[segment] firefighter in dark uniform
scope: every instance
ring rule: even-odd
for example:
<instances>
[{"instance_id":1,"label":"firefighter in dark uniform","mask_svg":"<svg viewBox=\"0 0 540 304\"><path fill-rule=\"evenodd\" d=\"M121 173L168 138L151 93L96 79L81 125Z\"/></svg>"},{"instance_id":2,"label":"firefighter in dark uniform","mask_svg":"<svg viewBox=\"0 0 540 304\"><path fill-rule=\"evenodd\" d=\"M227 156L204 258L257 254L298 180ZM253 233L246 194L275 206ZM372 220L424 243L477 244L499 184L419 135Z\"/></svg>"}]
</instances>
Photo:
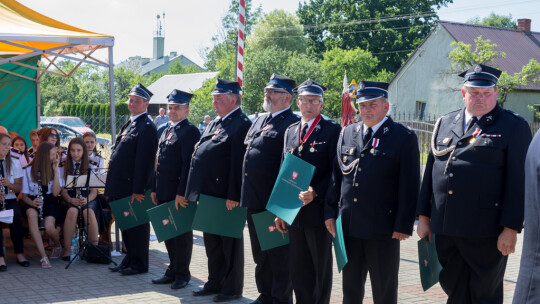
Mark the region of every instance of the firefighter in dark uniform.
<instances>
[{"instance_id":1,"label":"firefighter in dark uniform","mask_svg":"<svg viewBox=\"0 0 540 304\"><path fill-rule=\"evenodd\" d=\"M261 251L253 220L252 215L264 211L274 186L278 174L283 152L283 139L285 131L291 124L298 122L300 118L292 112L291 107L293 91L296 86L295 80L275 74L274 73L265 89L263 108L270 113L257 117L247 134L245 141L247 148L243 166L243 179L240 205L248 208L248 215L247 219L253 257L256 264L255 273L255 279L260 296L253 302L254 304L281 303L292 303L292 287L289 272L289 245L282 246L265 251Z\"/></svg>"},{"instance_id":2,"label":"firefighter in dark uniform","mask_svg":"<svg viewBox=\"0 0 540 304\"><path fill-rule=\"evenodd\" d=\"M198 201L199 194L203 194L226 199L226 207L230 210L238 206L240 199L242 176L242 165L246 148L244 141L251 122L241 110L241 88L238 82L225 80L218 78L213 93L213 107L217 116L205 130L196 146L192 157L185 198L189 201ZM243 287L244 269L244 259L243 238L238 239L207 233L203 234L208 263L209 273L208 280L202 289L193 292L193 296L203 296L217 294L212 300L216 302L227 301L241 297Z\"/></svg>"},{"instance_id":3,"label":"firefighter in dark uniform","mask_svg":"<svg viewBox=\"0 0 540 304\"><path fill-rule=\"evenodd\" d=\"M400 241L409 237L412 233L415 217L415 211L420 182L418 141L414 132L386 116L390 106L388 99L388 83L365 81L361 81L358 86L357 101L362 122L350 124L343 129L337 146L337 164L334 168L332 187L327 201L326 224L330 233L335 237L335 220L339 214L342 218L343 232L348 261L343 270L343 303L361 303L364 297L366 277L369 271L374 303L397 303L398 279L400 252Z\"/></svg>"},{"instance_id":4,"label":"firefighter in dark uniform","mask_svg":"<svg viewBox=\"0 0 540 304\"><path fill-rule=\"evenodd\" d=\"M503 303L503 281L508 255L514 252L518 233L522 229L524 214L524 164L528 146L531 140L531 131L526 121L515 113L500 107L497 103L498 90L496 86L501 71L488 66L478 64L458 76L465 77L462 92L465 108L448 114L440 118L436 124L422 184L417 209L419 220L417 231L420 237L436 235L435 244L442 269L439 279L442 288L448 296L448 303Z\"/></svg>"},{"instance_id":5,"label":"firefighter in dark uniform","mask_svg":"<svg viewBox=\"0 0 540 304\"><path fill-rule=\"evenodd\" d=\"M184 197L191 158L195 145L201 136L199 130L186 119L189 113L189 103L193 95L183 91L174 89L168 97L168 116L171 124L162 133L158 146L157 163L151 195L153 202L159 205L174 200L177 209L187 207L187 202ZM170 261L169 267L161 278L151 281L155 284L169 284L172 289L184 288L190 280L191 276L189 269L193 244L193 233L190 231L165 242Z\"/></svg>"},{"instance_id":6,"label":"firefighter in dark uniform","mask_svg":"<svg viewBox=\"0 0 540 304\"><path fill-rule=\"evenodd\" d=\"M276 225L281 232L290 232L290 266L292 283L297 303L329 303L332 284L332 269L331 236L327 231L324 224L324 201L331 179L332 171L340 129L339 125L322 117L320 112L324 105L323 94L327 87L309 79L294 89L298 96L297 104L302 114L301 121L290 126L285 132L283 157L286 153L290 153L317 167L308 190L299 193L299 199L304 203L291 227L287 227L285 222L281 218L276 218Z\"/></svg>"},{"instance_id":7,"label":"firefighter in dark uniform","mask_svg":"<svg viewBox=\"0 0 540 304\"><path fill-rule=\"evenodd\" d=\"M152 179L158 140L155 125L148 117L146 112L152 93L140 83L130 90L128 104L128 108L131 114L131 118L121 129L116 141L109 163L109 169L106 181L105 194L111 201L130 196L133 203L141 202L144 198L145 190L150 188ZM149 223L147 223L121 232L127 251L126 256L118 266L108 268L114 272L119 272L125 275L131 275L148 272L149 239L150 229Z\"/></svg>"}]
</instances>

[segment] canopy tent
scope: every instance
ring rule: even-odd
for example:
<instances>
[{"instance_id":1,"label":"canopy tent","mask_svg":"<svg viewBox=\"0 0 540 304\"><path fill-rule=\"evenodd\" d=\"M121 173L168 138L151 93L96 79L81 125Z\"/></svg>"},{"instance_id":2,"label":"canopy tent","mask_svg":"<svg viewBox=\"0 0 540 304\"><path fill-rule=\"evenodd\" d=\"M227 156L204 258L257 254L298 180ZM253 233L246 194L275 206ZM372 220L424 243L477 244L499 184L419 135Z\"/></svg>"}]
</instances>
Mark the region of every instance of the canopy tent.
<instances>
[{"instance_id":1,"label":"canopy tent","mask_svg":"<svg viewBox=\"0 0 540 304\"><path fill-rule=\"evenodd\" d=\"M114 106L114 89L113 56L114 37L83 30L60 22L38 13L14 0L0 0L0 123L10 130L14 128L24 135L28 134L29 129L39 126L40 106L40 96L39 91L41 77L46 73L52 74L62 77L69 77L83 62L109 68L109 85L111 121L111 129L113 144L115 139ZM54 63L59 58L73 60L79 62L70 70L64 70ZM102 48L108 48L108 62L101 61L92 56L95 51ZM30 113L36 115L28 115L29 109L36 109Z\"/></svg>"}]
</instances>

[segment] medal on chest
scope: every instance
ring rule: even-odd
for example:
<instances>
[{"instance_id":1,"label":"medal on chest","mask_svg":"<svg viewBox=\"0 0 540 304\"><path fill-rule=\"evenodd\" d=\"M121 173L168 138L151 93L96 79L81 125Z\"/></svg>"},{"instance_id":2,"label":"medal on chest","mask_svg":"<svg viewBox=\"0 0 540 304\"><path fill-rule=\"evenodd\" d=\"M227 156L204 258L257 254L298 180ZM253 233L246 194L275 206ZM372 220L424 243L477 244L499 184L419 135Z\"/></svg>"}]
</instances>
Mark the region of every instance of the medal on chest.
<instances>
[{"instance_id":1,"label":"medal on chest","mask_svg":"<svg viewBox=\"0 0 540 304\"><path fill-rule=\"evenodd\" d=\"M304 137L301 136L302 132L303 131L301 127L297 128L299 129L299 144L298 151L301 152L302 152L303 148L303 144L306 142L309 137L313 132L313 131L321 119L321 115L319 114L315 119L314 121L307 131ZM312 144L309 150L311 152L315 152L315 150Z\"/></svg>"},{"instance_id":2,"label":"medal on chest","mask_svg":"<svg viewBox=\"0 0 540 304\"><path fill-rule=\"evenodd\" d=\"M378 138L373 138L372 141L372 149L370 151L371 154L373 154L375 150L375 148L377 148L378 147L380 143L380 139Z\"/></svg>"},{"instance_id":3,"label":"medal on chest","mask_svg":"<svg viewBox=\"0 0 540 304\"><path fill-rule=\"evenodd\" d=\"M213 140L215 137L216 137L220 130L220 128L218 128L214 133L212 137Z\"/></svg>"},{"instance_id":4,"label":"medal on chest","mask_svg":"<svg viewBox=\"0 0 540 304\"><path fill-rule=\"evenodd\" d=\"M470 144L474 144L476 142L476 138L481 134L482 130L480 128L476 128L476 129L472 136L473 136L469 141Z\"/></svg>"}]
</instances>

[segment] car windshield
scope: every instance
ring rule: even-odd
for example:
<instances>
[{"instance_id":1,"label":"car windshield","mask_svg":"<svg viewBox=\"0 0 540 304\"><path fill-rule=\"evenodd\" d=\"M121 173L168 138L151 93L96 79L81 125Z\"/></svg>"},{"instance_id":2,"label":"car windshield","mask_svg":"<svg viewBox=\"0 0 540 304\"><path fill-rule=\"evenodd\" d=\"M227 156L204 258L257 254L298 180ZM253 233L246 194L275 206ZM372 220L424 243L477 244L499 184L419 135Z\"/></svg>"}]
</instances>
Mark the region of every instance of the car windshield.
<instances>
[{"instance_id":1,"label":"car windshield","mask_svg":"<svg viewBox=\"0 0 540 304\"><path fill-rule=\"evenodd\" d=\"M76 118L63 118L58 120L58 122L69 126L72 127L86 127L85 123L80 119Z\"/></svg>"}]
</instances>

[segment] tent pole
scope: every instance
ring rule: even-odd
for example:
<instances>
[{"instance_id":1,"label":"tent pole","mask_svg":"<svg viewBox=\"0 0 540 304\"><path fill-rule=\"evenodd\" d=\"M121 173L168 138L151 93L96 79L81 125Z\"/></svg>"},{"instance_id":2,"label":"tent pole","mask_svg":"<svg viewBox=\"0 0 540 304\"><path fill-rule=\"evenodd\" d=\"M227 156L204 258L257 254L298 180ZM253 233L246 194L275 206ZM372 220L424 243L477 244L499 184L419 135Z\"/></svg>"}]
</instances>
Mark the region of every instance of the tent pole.
<instances>
[{"instance_id":1,"label":"tent pole","mask_svg":"<svg viewBox=\"0 0 540 304\"><path fill-rule=\"evenodd\" d=\"M40 72L38 70L36 76L36 113L37 125L37 129L41 128L40 127L40 87L41 77L38 77ZM39 64L40 61L38 59L38 67L40 63Z\"/></svg>"},{"instance_id":2,"label":"tent pole","mask_svg":"<svg viewBox=\"0 0 540 304\"><path fill-rule=\"evenodd\" d=\"M114 75L113 52L113 47L109 45L108 50L108 56L109 61L108 65L109 71L109 84L110 106L111 130L111 143L114 147L116 138L115 111L115 106L114 79ZM120 233L118 225L115 224L115 236L116 252L119 253L121 252L119 235Z\"/></svg>"}]
</instances>

